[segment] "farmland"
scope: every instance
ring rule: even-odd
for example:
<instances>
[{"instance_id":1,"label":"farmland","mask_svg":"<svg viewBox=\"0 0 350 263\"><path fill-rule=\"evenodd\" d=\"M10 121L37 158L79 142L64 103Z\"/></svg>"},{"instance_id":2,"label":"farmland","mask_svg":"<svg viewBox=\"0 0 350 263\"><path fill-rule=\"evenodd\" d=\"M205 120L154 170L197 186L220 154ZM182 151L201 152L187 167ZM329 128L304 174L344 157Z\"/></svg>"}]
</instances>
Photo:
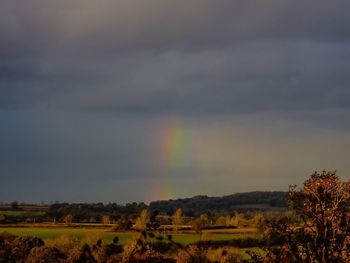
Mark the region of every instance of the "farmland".
<instances>
[{"instance_id":1,"label":"farmland","mask_svg":"<svg viewBox=\"0 0 350 263\"><path fill-rule=\"evenodd\" d=\"M102 240L104 244L112 244L115 237L118 237L118 245L126 246L139 238L141 232L133 231L121 231L117 232L113 231L109 228L103 227L95 228L97 227L41 227L28 225L27 227L0 227L0 235L6 235L6 233L22 237L36 237L41 239L49 246L53 244L60 247L60 243L68 242L68 244L74 240L79 240L81 244L85 244L94 245L98 240ZM172 240L181 246L191 246L191 244L195 244L200 240L204 242L229 241L235 240L239 241L248 239L261 240L263 236L254 229L248 228L246 229L236 229L220 231L216 230L204 230L201 235L191 231L184 231L180 233L175 233L171 232L163 233L160 231L158 234L163 236L171 234ZM241 247L234 247L230 246L226 249L232 254L232 253L245 260L249 260L250 256L245 252L248 250L253 251L262 255L265 253L262 249L257 246ZM210 248L207 253L208 258L214 261L221 258L221 248ZM158 242L156 239L148 237L147 240L150 244ZM164 241L167 243L170 241Z\"/></svg>"},{"instance_id":2,"label":"farmland","mask_svg":"<svg viewBox=\"0 0 350 263\"><path fill-rule=\"evenodd\" d=\"M62 227L58 228L38 227L0 227L0 233L5 232L15 235L22 236L34 236L44 240L53 239L62 236L72 236L77 238L83 242L87 240L100 238L106 243L111 243L114 237L118 236L120 244L124 244L128 241L132 240L138 233L134 231L116 232L107 229L99 228L85 228L81 227L77 228L66 228ZM244 229L236 230L231 232L229 231L223 232L203 231L202 236L202 240L225 240L251 238L261 238L261 234L253 232L252 229L247 229L249 233ZM198 241L201 239L200 235L189 231L177 234L172 234L174 241L183 245L187 245Z\"/></svg>"},{"instance_id":3,"label":"farmland","mask_svg":"<svg viewBox=\"0 0 350 263\"><path fill-rule=\"evenodd\" d=\"M114 204L54 204L46 211L26 211L20 207L13 210L4 210L1 217L0 238L0 255L3 255L3 262L12 262L18 259L26 259L35 263L38 257L43 262L85 262L89 260L100 262L140 262L187 262L217 262L223 260L230 262L348 262L350 251L347 243L349 239L350 189L348 184L341 181L333 171L312 174L310 181L306 181L304 190L296 191L292 186L288 194L290 209L277 209L267 210L259 203L257 208L252 207L244 195L249 207L243 206L232 213L224 211L213 210L201 211L206 205L211 206L213 199L205 197L194 198L199 213L184 213L181 207L167 214L166 210L173 209L174 201L156 204L160 210L152 210L143 203L121 206ZM318 234L323 232L334 237L320 240ZM330 252L326 255L318 248L326 248ZM318 210L320 201L325 210ZM321 256L328 260L315 260ZM305 222L310 225L306 232ZM262 196L261 192L253 194ZM313 197L317 192L317 198ZM323 221L320 225L320 217Z\"/></svg>"}]
</instances>

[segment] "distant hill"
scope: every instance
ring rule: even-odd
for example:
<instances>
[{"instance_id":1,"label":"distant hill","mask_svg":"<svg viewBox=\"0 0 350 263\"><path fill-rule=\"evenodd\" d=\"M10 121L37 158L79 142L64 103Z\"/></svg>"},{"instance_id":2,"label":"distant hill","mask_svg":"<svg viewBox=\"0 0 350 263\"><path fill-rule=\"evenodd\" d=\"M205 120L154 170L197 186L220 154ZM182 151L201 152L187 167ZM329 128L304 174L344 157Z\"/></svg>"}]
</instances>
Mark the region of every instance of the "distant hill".
<instances>
[{"instance_id":1,"label":"distant hill","mask_svg":"<svg viewBox=\"0 0 350 263\"><path fill-rule=\"evenodd\" d=\"M270 210L278 208L284 208L288 206L285 199L287 192L277 191L256 191L254 192L238 193L221 197L196 196L191 198L188 198L163 201L152 201L149 206L151 210L157 210L171 215L178 208L182 208L186 215L195 215L206 212L227 212L231 213L235 211L246 210Z\"/></svg>"}]
</instances>

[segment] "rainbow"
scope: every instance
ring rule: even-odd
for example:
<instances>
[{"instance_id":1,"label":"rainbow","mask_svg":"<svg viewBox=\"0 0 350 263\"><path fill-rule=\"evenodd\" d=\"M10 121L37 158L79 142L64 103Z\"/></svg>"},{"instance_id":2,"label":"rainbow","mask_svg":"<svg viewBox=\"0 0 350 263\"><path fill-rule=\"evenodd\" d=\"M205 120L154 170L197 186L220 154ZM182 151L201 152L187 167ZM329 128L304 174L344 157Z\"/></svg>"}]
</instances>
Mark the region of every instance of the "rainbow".
<instances>
[{"instance_id":1,"label":"rainbow","mask_svg":"<svg viewBox=\"0 0 350 263\"><path fill-rule=\"evenodd\" d=\"M186 160L188 156L189 140L189 131L186 127L184 121L178 118L173 118L164 122L157 137L157 141L161 141L158 147L158 151L160 155L159 159L161 163L162 171L162 177L151 187L150 200L164 200L176 197L176 189L174 186L174 179L178 174L179 170Z\"/></svg>"}]
</instances>

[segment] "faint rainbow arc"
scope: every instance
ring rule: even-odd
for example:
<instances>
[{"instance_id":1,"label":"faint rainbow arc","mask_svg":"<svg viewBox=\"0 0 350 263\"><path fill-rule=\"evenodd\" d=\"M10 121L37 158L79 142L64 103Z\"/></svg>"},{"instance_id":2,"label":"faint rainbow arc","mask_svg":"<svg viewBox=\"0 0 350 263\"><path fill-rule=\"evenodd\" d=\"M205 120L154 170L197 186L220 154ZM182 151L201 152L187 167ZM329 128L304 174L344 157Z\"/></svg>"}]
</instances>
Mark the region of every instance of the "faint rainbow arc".
<instances>
[{"instance_id":1,"label":"faint rainbow arc","mask_svg":"<svg viewBox=\"0 0 350 263\"><path fill-rule=\"evenodd\" d=\"M186 128L184 121L177 119L172 119L166 123L161 130L160 137L160 151L161 155L159 159L161 160L163 169L163 173L161 178L158 182L153 190L151 195L153 200L163 200L167 199L174 198L176 194L176 190L174 187L174 177L178 175L178 170L184 162L188 156L188 128Z\"/></svg>"}]
</instances>

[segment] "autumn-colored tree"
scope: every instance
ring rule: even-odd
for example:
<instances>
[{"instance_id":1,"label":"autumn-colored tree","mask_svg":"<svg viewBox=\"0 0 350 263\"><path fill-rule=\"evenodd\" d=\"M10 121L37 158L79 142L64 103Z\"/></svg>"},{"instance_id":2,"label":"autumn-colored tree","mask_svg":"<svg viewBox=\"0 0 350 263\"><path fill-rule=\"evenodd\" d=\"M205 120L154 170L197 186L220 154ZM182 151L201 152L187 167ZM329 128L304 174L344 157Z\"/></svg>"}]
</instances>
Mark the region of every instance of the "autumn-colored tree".
<instances>
[{"instance_id":1,"label":"autumn-colored tree","mask_svg":"<svg viewBox=\"0 0 350 263\"><path fill-rule=\"evenodd\" d=\"M64 219L63 219L66 224L69 225L71 224L73 220L73 216L70 214L66 214L68 215L64 216Z\"/></svg>"},{"instance_id":2,"label":"autumn-colored tree","mask_svg":"<svg viewBox=\"0 0 350 263\"><path fill-rule=\"evenodd\" d=\"M226 226L226 216L222 215L223 216L220 216L216 219L215 224L217 226Z\"/></svg>"},{"instance_id":3,"label":"autumn-colored tree","mask_svg":"<svg viewBox=\"0 0 350 263\"><path fill-rule=\"evenodd\" d=\"M207 226L209 222L208 215L206 214L201 214L199 217L192 221L192 227L196 233L198 233L200 236L200 241L202 238L202 230Z\"/></svg>"},{"instance_id":4,"label":"autumn-colored tree","mask_svg":"<svg viewBox=\"0 0 350 263\"><path fill-rule=\"evenodd\" d=\"M251 220L253 226L259 230L262 230L265 224L265 219L263 215L264 214L259 213L255 213L252 219Z\"/></svg>"},{"instance_id":5,"label":"autumn-colored tree","mask_svg":"<svg viewBox=\"0 0 350 263\"><path fill-rule=\"evenodd\" d=\"M148 209L143 209L145 210L142 210L139 216L136 220L135 225L135 229L142 231L147 229L147 225L149 224L150 220L149 212Z\"/></svg>"},{"instance_id":6,"label":"autumn-colored tree","mask_svg":"<svg viewBox=\"0 0 350 263\"><path fill-rule=\"evenodd\" d=\"M237 227L241 227L245 225L247 221L243 213L235 212L231 219L230 224Z\"/></svg>"},{"instance_id":7,"label":"autumn-colored tree","mask_svg":"<svg viewBox=\"0 0 350 263\"><path fill-rule=\"evenodd\" d=\"M105 215L103 216L102 217L102 223L105 225L110 224L110 219L109 215Z\"/></svg>"},{"instance_id":8,"label":"autumn-colored tree","mask_svg":"<svg viewBox=\"0 0 350 263\"><path fill-rule=\"evenodd\" d=\"M178 232L178 229L181 224L182 226L183 220L183 213L181 208L178 208L175 212L173 216L173 220L172 221L174 228L175 232Z\"/></svg>"},{"instance_id":9,"label":"autumn-colored tree","mask_svg":"<svg viewBox=\"0 0 350 263\"><path fill-rule=\"evenodd\" d=\"M315 172L304 184L303 189L297 190L295 186L291 187L288 196L289 204L301 221L301 223L294 225L287 225L281 233L283 233L285 241L283 249L284 258L288 258L288 262L316 262L320 263L333 262L349 262L350 257L350 230L349 219L350 211L349 207L350 195L350 186L349 182L344 182L333 172L324 171L320 173Z\"/></svg>"},{"instance_id":10,"label":"autumn-colored tree","mask_svg":"<svg viewBox=\"0 0 350 263\"><path fill-rule=\"evenodd\" d=\"M226 226L230 226L230 223L231 219L230 215L226 215L225 220L225 224Z\"/></svg>"}]
</instances>

